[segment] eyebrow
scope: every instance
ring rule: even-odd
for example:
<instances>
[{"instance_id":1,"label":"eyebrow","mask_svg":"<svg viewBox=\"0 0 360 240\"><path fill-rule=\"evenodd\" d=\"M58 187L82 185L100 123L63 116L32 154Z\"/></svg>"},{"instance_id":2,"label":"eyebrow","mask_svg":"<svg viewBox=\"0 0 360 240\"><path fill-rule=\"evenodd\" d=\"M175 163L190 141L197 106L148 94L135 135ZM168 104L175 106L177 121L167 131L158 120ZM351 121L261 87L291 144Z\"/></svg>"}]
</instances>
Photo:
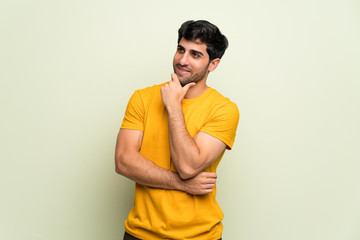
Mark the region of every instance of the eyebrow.
<instances>
[{"instance_id":1,"label":"eyebrow","mask_svg":"<svg viewBox=\"0 0 360 240\"><path fill-rule=\"evenodd\" d=\"M189 50L192 52L199 55L204 56L204 54L202 52L194 50Z\"/></svg>"},{"instance_id":2,"label":"eyebrow","mask_svg":"<svg viewBox=\"0 0 360 240\"><path fill-rule=\"evenodd\" d=\"M204 56L204 54L200 51L196 51L198 50L191 49L190 52L195 53L199 55ZM178 44L177 48L185 49L182 45Z\"/></svg>"}]
</instances>

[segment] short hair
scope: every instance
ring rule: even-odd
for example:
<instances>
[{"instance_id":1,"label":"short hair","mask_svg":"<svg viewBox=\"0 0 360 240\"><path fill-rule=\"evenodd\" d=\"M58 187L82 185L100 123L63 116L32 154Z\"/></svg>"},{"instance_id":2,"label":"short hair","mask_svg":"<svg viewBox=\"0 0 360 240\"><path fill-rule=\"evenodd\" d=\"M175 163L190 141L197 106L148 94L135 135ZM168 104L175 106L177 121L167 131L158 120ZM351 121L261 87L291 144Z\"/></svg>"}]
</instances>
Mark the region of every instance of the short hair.
<instances>
[{"instance_id":1,"label":"short hair","mask_svg":"<svg viewBox=\"0 0 360 240\"><path fill-rule=\"evenodd\" d=\"M207 52L209 56L210 61L216 58L221 58L225 52L228 46L228 41L226 37L221 33L217 26L205 20L201 20L195 21L191 20L183 23L178 31L178 43L184 38L191 41L199 40L207 45Z\"/></svg>"}]
</instances>

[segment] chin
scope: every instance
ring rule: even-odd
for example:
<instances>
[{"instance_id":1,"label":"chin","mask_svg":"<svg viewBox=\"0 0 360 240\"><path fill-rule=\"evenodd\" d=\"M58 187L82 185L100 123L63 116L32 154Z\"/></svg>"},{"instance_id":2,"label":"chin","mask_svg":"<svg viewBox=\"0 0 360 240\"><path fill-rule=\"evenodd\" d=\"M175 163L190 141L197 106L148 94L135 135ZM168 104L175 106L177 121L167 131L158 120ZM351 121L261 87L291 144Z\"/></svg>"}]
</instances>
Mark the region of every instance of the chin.
<instances>
[{"instance_id":1,"label":"chin","mask_svg":"<svg viewBox=\"0 0 360 240\"><path fill-rule=\"evenodd\" d=\"M194 81L187 79L181 79L183 80L179 79L179 81L182 86L183 87L188 84L192 82L194 82Z\"/></svg>"},{"instance_id":2,"label":"chin","mask_svg":"<svg viewBox=\"0 0 360 240\"><path fill-rule=\"evenodd\" d=\"M179 81L182 87L183 87L188 83L184 81L179 79Z\"/></svg>"}]
</instances>

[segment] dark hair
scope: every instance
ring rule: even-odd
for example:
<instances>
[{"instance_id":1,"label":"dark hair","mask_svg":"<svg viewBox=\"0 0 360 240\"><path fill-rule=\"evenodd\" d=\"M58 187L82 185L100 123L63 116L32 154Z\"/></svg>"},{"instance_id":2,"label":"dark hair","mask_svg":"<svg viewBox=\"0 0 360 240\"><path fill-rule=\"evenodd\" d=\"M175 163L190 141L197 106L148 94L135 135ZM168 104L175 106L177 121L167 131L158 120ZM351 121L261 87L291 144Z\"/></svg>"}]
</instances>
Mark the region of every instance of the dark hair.
<instances>
[{"instance_id":1,"label":"dark hair","mask_svg":"<svg viewBox=\"0 0 360 240\"><path fill-rule=\"evenodd\" d=\"M183 23L178 31L178 44L183 37L187 40L193 41L198 40L207 45L207 52L210 58L210 61L216 58L221 58L225 52L228 46L228 42L227 38L223 35L217 27L209 22L204 20L200 20L196 21L191 20Z\"/></svg>"}]
</instances>

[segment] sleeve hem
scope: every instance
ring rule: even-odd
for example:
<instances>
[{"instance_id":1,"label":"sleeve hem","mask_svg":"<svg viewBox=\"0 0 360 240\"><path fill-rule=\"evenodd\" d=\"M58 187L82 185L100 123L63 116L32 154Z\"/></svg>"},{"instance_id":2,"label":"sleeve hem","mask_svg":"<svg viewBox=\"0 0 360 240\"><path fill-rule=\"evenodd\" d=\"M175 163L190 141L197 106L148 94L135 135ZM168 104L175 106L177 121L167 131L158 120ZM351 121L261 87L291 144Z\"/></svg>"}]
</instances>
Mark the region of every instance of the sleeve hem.
<instances>
[{"instance_id":1,"label":"sleeve hem","mask_svg":"<svg viewBox=\"0 0 360 240\"><path fill-rule=\"evenodd\" d=\"M219 134L215 134L215 133L202 130L200 131L203 132L209 135L218 139L226 144L226 149L231 150L233 145L234 141L232 141L229 139Z\"/></svg>"},{"instance_id":2,"label":"sleeve hem","mask_svg":"<svg viewBox=\"0 0 360 240\"><path fill-rule=\"evenodd\" d=\"M134 130L138 130L142 132L143 132L145 131L141 128L136 126L121 126L120 129L125 129Z\"/></svg>"}]
</instances>

